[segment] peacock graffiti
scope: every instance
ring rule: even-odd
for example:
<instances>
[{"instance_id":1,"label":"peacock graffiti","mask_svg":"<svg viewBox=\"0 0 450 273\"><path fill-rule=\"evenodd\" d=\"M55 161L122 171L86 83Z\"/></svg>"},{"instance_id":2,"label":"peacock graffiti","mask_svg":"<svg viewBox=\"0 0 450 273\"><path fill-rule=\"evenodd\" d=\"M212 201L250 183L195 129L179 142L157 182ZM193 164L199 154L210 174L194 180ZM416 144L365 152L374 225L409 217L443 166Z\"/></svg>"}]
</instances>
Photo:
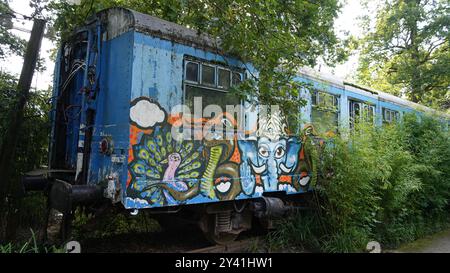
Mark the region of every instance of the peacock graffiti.
<instances>
[{"instance_id":1,"label":"peacock graffiti","mask_svg":"<svg viewBox=\"0 0 450 273\"><path fill-rule=\"evenodd\" d=\"M151 204L160 205L175 204L188 199L194 196L198 193L198 184L204 165L201 155L202 150L202 146L196 144L192 141L175 141L172 137L170 126L156 127L152 134L143 134L139 143L132 147L133 153L133 159L128 166L133 181L128 189L128 193L140 198L144 198Z\"/></svg>"}]
</instances>

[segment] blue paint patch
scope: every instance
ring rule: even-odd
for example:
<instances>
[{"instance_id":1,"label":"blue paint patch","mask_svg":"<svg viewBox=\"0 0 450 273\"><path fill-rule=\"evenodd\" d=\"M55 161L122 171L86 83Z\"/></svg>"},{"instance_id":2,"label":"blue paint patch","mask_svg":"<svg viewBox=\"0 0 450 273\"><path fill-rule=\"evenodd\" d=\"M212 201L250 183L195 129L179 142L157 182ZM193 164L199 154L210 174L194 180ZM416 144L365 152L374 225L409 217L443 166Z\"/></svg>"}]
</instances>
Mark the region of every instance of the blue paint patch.
<instances>
[{"instance_id":1,"label":"blue paint patch","mask_svg":"<svg viewBox=\"0 0 450 273\"><path fill-rule=\"evenodd\" d=\"M158 89L154 87L150 87L149 90L149 97L154 99L158 99L158 98L159 92L158 94Z\"/></svg>"}]
</instances>

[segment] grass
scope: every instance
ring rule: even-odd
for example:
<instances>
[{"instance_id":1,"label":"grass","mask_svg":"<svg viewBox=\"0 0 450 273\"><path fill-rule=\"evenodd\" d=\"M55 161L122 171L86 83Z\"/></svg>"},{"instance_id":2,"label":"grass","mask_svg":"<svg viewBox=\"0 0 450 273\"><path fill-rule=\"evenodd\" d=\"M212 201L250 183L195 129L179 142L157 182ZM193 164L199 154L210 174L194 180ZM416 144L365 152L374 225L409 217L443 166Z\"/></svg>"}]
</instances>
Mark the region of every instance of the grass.
<instances>
[{"instance_id":1,"label":"grass","mask_svg":"<svg viewBox=\"0 0 450 273\"><path fill-rule=\"evenodd\" d=\"M21 253L65 253L64 249L56 246L42 246L38 245L34 231L30 229L32 235L30 239L24 243L22 244L18 244L10 243L12 242L2 245L0 245L0 253L2 254Z\"/></svg>"}]
</instances>

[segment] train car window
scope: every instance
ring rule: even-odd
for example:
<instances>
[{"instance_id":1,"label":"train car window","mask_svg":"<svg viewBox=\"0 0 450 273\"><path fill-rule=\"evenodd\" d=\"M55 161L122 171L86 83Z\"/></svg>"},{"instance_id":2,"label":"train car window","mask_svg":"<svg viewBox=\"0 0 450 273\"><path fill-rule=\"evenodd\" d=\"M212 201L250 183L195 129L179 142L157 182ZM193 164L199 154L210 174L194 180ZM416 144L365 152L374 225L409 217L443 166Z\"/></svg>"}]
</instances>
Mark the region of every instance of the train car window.
<instances>
[{"instance_id":1,"label":"train car window","mask_svg":"<svg viewBox=\"0 0 450 273\"><path fill-rule=\"evenodd\" d=\"M218 68L218 87L221 88L227 89L230 87L231 79L231 72L228 70L220 68Z\"/></svg>"},{"instance_id":2,"label":"train car window","mask_svg":"<svg viewBox=\"0 0 450 273\"><path fill-rule=\"evenodd\" d=\"M311 119L315 129L320 133L324 134L329 133L336 133L338 128L339 122L339 109L340 109L338 96L319 91L313 91L312 94L312 104Z\"/></svg>"},{"instance_id":3,"label":"train car window","mask_svg":"<svg viewBox=\"0 0 450 273\"><path fill-rule=\"evenodd\" d=\"M356 124L362 121L365 122L374 124L375 122L375 106L364 102L352 100L350 100L349 103L349 110L350 116L349 120L350 124L350 128L354 128Z\"/></svg>"},{"instance_id":4,"label":"train car window","mask_svg":"<svg viewBox=\"0 0 450 273\"><path fill-rule=\"evenodd\" d=\"M232 77L232 84L233 86L238 85L242 82L242 78L241 73L237 72L233 72Z\"/></svg>"},{"instance_id":5,"label":"train car window","mask_svg":"<svg viewBox=\"0 0 450 273\"><path fill-rule=\"evenodd\" d=\"M399 112L397 111L392 110L387 108L383 108L382 114L383 118L383 123L387 123L388 124L393 122L397 122L399 119Z\"/></svg>"},{"instance_id":6,"label":"train car window","mask_svg":"<svg viewBox=\"0 0 450 273\"><path fill-rule=\"evenodd\" d=\"M236 96L232 96L228 91L232 83L237 84L242 80L242 73L227 67L210 63L206 63L199 61L193 61L189 58L185 63L184 94L184 103L192 111L194 108L194 97L201 97L203 109L209 105L217 105L221 107L222 111L226 111L226 106L229 105L235 106L240 104L240 100Z\"/></svg>"},{"instance_id":7,"label":"train car window","mask_svg":"<svg viewBox=\"0 0 450 273\"><path fill-rule=\"evenodd\" d=\"M199 79L199 64L194 62L187 62L186 65L186 80L189 81L198 83Z\"/></svg>"},{"instance_id":8,"label":"train car window","mask_svg":"<svg viewBox=\"0 0 450 273\"><path fill-rule=\"evenodd\" d=\"M213 86L216 86L216 70L214 66L204 65L202 65L202 84Z\"/></svg>"}]
</instances>

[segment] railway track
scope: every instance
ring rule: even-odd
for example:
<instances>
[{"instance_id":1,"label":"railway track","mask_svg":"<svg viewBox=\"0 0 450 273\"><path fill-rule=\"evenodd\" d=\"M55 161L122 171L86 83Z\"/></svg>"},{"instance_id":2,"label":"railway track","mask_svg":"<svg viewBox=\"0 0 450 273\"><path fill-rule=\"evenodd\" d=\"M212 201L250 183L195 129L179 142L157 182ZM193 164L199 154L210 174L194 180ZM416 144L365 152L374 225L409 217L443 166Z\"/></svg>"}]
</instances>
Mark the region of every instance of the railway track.
<instances>
[{"instance_id":1,"label":"railway track","mask_svg":"<svg viewBox=\"0 0 450 273\"><path fill-rule=\"evenodd\" d=\"M248 238L232 242L228 244L224 245L220 245L210 246L202 248L200 248L188 251L185 253L244 253L248 252L262 240L262 238L260 237L251 237L253 238Z\"/></svg>"}]
</instances>

